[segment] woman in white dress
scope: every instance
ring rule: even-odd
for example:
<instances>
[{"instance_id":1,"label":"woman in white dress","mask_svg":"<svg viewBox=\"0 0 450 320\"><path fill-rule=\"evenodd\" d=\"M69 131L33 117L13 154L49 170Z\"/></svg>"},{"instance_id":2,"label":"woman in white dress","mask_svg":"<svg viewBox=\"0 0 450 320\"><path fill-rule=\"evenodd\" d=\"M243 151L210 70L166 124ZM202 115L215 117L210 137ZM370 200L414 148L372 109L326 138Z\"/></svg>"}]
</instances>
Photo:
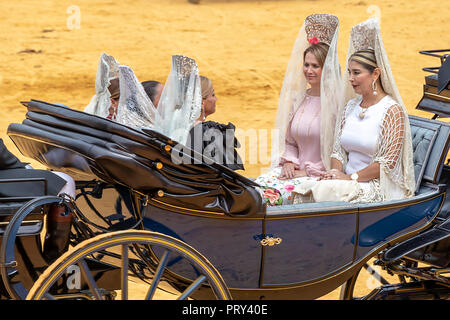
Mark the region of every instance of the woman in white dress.
<instances>
[{"instance_id":1,"label":"woman in white dress","mask_svg":"<svg viewBox=\"0 0 450 320\"><path fill-rule=\"evenodd\" d=\"M270 171L260 176L255 180L261 187L262 195L268 205L292 204L291 191L299 184L311 177L318 176L330 167L330 159L333 143L334 128L338 112L338 107L343 104L342 96L343 84L337 54L338 26L338 17L328 14L314 14L307 17L299 33L293 49L284 80L280 96L276 122L276 127L279 137L272 145L272 162Z\"/></svg>"},{"instance_id":2,"label":"woman in white dress","mask_svg":"<svg viewBox=\"0 0 450 320\"><path fill-rule=\"evenodd\" d=\"M331 169L324 173L320 179L303 184L294 190L295 196L294 204L309 201L347 201L359 203L375 202L405 198L413 195L415 186L410 128L407 113L397 89L384 49L377 20L370 19L352 28L348 58L348 93L349 86L357 96L349 101L343 110L341 120L337 123L334 147L331 157Z\"/></svg>"}]
</instances>

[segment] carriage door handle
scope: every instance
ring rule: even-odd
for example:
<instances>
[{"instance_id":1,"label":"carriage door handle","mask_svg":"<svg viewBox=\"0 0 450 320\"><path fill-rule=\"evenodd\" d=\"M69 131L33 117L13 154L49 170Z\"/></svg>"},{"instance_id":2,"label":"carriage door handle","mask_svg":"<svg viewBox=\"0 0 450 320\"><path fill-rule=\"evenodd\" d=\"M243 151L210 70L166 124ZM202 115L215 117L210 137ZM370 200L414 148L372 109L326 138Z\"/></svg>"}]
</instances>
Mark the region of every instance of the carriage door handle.
<instances>
[{"instance_id":1,"label":"carriage door handle","mask_svg":"<svg viewBox=\"0 0 450 320\"><path fill-rule=\"evenodd\" d=\"M260 241L261 245L264 246L272 246L280 244L282 241L282 239L278 237L276 238L270 236L266 236L265 238Z\"/></svg>"}]
</instances>

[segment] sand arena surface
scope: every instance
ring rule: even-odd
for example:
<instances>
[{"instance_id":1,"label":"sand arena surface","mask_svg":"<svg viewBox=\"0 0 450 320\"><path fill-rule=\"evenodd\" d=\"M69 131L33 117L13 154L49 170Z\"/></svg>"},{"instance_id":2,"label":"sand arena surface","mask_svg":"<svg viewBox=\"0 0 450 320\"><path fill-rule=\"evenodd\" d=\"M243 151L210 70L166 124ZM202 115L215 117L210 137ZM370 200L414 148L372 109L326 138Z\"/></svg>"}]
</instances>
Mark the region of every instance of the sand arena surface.
<instances>
[{"instance_id":1,"label":"sand arena surface","mask_svg":"<svg viewBox=\"0 0 450 320\"><path fill-rule=\"evenodd\" d=\"M3 115L0 119L0 136L8 147L24 161L30 161L19 153L6 133L9 123L23 121L26 109L19 102L34 99L62 103L79 110L84 109L95 92L94 86L99 56L103 51L113 56L122 64L129 65L135 72L140 81L151 80L165 81L170 70L171 54L182 54L194 58L198 64L200 73L211 78L218 98L217 111L209 119L225 123L230 122L243 129L273 129L280 90L291 51L298 32L306 17L313 13L329 13L337 15L340 20L339 39L339 55L341 66L345 66L345 59L351 27L375 15L380 18L382 37L399 90L410 114L428 117L432 115L414 110L422 95L425 72L421 68L441 65L438 59L419 54L419 50L446 49L450 46L449 22L450 8L439 1L413 0L341 0L256 1L248 0L201 0L198 6L183 0L141 0L101 1L31 0L11 1L1 0L0 19L0 103ZM246 171L242 174L255 178L268 163L260 163L246 164ZM32 161L36 169L41 166Z\"/></svg>"}]
</instances>

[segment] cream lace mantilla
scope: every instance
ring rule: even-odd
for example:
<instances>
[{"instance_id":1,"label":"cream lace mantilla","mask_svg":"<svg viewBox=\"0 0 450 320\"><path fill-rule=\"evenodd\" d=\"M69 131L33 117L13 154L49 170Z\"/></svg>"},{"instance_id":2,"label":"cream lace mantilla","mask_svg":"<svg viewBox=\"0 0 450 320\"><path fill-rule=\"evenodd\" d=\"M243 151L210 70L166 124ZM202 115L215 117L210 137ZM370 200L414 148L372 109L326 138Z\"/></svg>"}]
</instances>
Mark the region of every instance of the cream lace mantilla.
<instances>
[{"instance_id":1,"label":"cream lace mantilla","mask_svg":"<svg viewBox=\"0 0 450 320\"><path fill-rule=\"evenodd\" d=\"M321 100L321 108L320 121L321 125L320 134L321 155L324 166L328 169L330 165L330 156L332 149L334 138L334 130L329 129L335 127L336 119L338 118L339 110L345 103L343 99L343 84L337 51L339 21L336 16L329 14L314 14L307 17L298 34L292 50L290 58L285 74L281 90L275 124L275 128L278 136L272 144L272 161L271 165L272 169L279 166L280 160L285 150L285 145L286 131L297 109L303 100L308 87L306 79L303 73L303 57L304 51L311 45L307 40L315 36L320 41L329 44L329 49L322 69L320 98Z\"/></svg>"}]
</instances>

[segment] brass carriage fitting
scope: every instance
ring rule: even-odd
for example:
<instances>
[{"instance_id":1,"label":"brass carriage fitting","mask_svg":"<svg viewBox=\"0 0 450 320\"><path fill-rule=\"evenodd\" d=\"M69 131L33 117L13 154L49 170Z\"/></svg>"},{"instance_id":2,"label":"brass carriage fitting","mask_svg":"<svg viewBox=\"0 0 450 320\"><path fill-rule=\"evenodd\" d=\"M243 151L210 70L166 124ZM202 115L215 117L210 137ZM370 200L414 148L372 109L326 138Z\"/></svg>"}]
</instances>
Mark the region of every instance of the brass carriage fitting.
<instances>
[{"instance_id":1,"label":"brass carriage fitting","mask_svg":"<svg viewBox=\"0 0 450 320\"><path fill-rule=\"evenodd\" d=\"M159 197L163 197L164 195L164 191L160 190L158 190L157 194Z\"/></svg>"},{"instance_id":2,"label":"brass carriage fitting","mask_svg":"<svg viewBox=\"0 0 450 320\"><path fill-rule=\"evenodd\" d=\"M13 268L17 267L17 263L14 259L13 261L5 263L0 263L0 268Z\"/></svg>"},{"instance_id":3,"label":"brass carriage fitting","mask_svg":"<svg viewBox=\"0 0 450 320\"><path fill-rule=\"evenodd\" d=\"M282 241L282 239L278 237L279 238L275 238L267 236L265 237L267 238L262 239L260 242L262 246L272 246L280 244Z\"/></svg>"},{"instance_id":4,"label":"brass carriage fitting","mask_svg":"<svg viewBox=\"0 0 450 320\"><path fill-rule=\"evenodd\" d=\"M164 149L166 150L164 151L170 152L172 148L171 147L170 145L165 145Z\"/></svg>"},{"instance_id":5,"label":"brass carriage fitting","mask_svg":"<svg viewBox=\"0 0 450 320\"><path fill-rule=\"evenodd\" d=\"M157 162L156 164L156 168L159 170L161 170L163 168L163 164L161 162Z\"/></svg>"}]
</instances>

